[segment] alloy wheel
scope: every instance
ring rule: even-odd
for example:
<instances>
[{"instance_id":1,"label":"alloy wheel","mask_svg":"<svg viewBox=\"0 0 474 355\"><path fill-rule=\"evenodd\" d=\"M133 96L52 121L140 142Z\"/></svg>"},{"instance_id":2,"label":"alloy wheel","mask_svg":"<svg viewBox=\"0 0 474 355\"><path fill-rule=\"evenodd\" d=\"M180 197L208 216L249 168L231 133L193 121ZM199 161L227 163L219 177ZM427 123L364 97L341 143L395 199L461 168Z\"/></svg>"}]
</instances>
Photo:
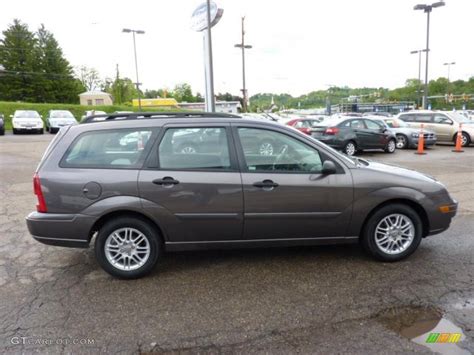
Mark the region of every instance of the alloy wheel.
<instances>
[{"instance_id":1,"label":"alloy wheel","mask_svg":"<svg viewBox=\"0 0 474 355\"><path fill-rule=\"evenodd\" d=\"M261 155L268 156L273 155L274 149L274 148L272 144L273 143L265 142L261 144L259 148L259 154Z\"/></svg>"},{"instance_id":2,"label":"alloy wheel","mask_svg":"<svg viewBox=\"0 0 474 355\"><path fill-rule=\"evenodd\" d=\"M134 228L121 228L112 232L107 238L104 247L105 256L110 264L116 268L123 271L128 271L137 270L145 264L150 256L151 250L150 242L149 241L145 234Z\"/></svg>"},{"instance_id":3,"label":"alloy wheel","mask_svg":"<svg viewBox=\"0 0 474 355\"><path fill-rule=\"evenodd\" d=\"M407 216L403 214L390 214L382 219L377 225L375 229L375 241L378 248L384 253L392 255L400 254L409 248L415 237L415 227L413 221Z\"/></svg>"},{"instance_id":4,"label":"alloy wheel","mask_svg":"<svg viewBox=\"0 0 474 355\"><path fill-rule=\"evenodd\" d=\"M404 149L407 145L407 138L403 135L397 135L397 139L396 148L400 149Z\"/></svg>"}]
</instances>

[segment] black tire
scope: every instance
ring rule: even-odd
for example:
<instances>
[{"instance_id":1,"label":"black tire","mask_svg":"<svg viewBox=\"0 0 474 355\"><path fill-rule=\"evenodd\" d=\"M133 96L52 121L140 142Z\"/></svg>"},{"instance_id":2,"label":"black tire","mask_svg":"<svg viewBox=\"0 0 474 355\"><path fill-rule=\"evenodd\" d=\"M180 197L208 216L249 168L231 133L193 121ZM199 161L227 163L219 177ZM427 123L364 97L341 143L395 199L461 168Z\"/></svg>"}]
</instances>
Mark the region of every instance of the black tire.
<instances>
[{"instance_id":1,"label":"black tire","mask_svg":"<svg viewBox=\"0 0 474 355\"><path fill-rule=\"evenodd\" d=\"M95 255L98 262L103 269L112 276L123 279L133 279L142 277L152 271L157 262L162 249L161 237L157 229L146 220L138 217L124 217L109 220L101 227L96 238L95 245ZM131 228L137 230L143 234L147 240L150 250L148 258L144 264L137 269L125 271L113 265L108 259L104 250L106 241L113 232L121 229L122 228Z\"/></svg>"},{"instance_id":2,"label":"black tire","mask_svg":"<svg viewBox=\"0 0 474 355\"><path fill-rule=\"evenodd\" d=\"M408 148L408 138L403 134L397 134L396 137L397 138L396 147L398 149L404 149Z\"/></svg>"},{"instance_id":3,"label":"black tire","mask_svg":"<svg viewBox=\"0 0 474 355\"><path fill-rule=\"evenodd\" d=\"M466 147L469 146L471 142L471 138L469 134L465 132L462 132L462 140L461 145L462 147ZM456 145L457 137L457 133L454 137L454 142Z\"/></svg>"},{"instance_id":4,"label":"black tire","mask_svg":"<svg viewBox=\"0 0 474 355\"><path fill-rule=\"evenodd\" d=\"M50 129L47 125L46 128L46 132L50 132Z\"/></svg>"},{"instance_id":5,"label":"black tire","mask_svg":"<svg viewBox=\"0 0 474 355\"><path fill-rule=\"evenodd\" d=\"M385 152L388 153L392 154L393 153L396 151L396 140L391 138L384 149Z\"/></svg>"},{"instance_id":6,"label":"black tire","mask_svg":"<svg viewBox=\"0 0 474 355\"><path fill-rule=\"evenodd\" d=\"M3 129L1 130L0 131L0 135L4 135L5 134L5 130Z\"/></svg>"},{"instance_id":7,"label":"black tire","mask_svg":"<svg viewBox=\"0 0 474 355\"><path fill-rule=\"evenodd\" d=\"M38 133L40 134L44 134L44 129L43 128L39 130Z\"/></svg>"},{"instance_id":8,"label":"black tire","mask_svg":"<svg viewBox=\"0 0 474 355\"><path fill-rule=\"evenodd\" d=\"M13 133L14 135L18 134L18 133L17 129L13 128L12 131L13 129Z\"/></svg>"},{"instance_id":9,"label":"black tire","mask_svg":"<svg viewBox=\"0 0 474 355\"><path fill-rule=\"evenodd\" d=\"M342 151L347 155L349 156L353 156L358 150L357 145L354 141L350 140L352 141L348 141L344 146Z\"/></svg>"},{"instance_id":10,"label":"black tire","mask_svg":"<svg viewBox=\"0 0 474 355\"><path fill-rule=\"evenodd\" d=\"M423 227L421 219L417 212L407 205L401 204L389 204L377 209L369 218L366 222L360 237L361 244L364 250L374 258L382 261L391 262L402 260L412 254L418 247L421 241L423 233ZM414 228L414 235L411 244L402 252L394 254L390 254L383 251L377 244L375 231L378 225L383 219L393 214L399 214L409 218L413 224Z\"/></svg>"}]
</instances>

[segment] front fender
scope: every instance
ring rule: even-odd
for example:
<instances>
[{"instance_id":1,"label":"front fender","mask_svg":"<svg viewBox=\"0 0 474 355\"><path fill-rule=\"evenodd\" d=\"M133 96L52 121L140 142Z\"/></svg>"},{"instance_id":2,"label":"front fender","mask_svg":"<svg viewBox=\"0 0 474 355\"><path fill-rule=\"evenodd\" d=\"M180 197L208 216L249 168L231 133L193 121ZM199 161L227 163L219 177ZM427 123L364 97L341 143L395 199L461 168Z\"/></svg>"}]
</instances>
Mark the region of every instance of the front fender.
<instances>
[{"instance_id":1,"label":"front fender","mask_svg":"<svg viewBox=\"0 0 474 355\"><path fill-rule=\"evenodd\" d=\"M403 200L411 202L421 206L425 211L434 209L432 201L423 193L415 189L404 187L390 187L388 188L383 188L371 191L359 197L356 196L353 204L353 213L349 229L350 235L360 235L361 230L364 223L369 215L376 207L391 201L395 202Z\"/></svg>"}]
</instances>

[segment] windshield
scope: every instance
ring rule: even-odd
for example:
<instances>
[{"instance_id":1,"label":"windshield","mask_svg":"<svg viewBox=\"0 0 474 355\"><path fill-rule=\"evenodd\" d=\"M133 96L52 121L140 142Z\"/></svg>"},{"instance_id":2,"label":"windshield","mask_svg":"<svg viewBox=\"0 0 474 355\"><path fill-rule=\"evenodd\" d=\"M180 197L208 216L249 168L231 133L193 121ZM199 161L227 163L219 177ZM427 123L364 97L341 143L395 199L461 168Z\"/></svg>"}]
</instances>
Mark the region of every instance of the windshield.
<instances>
[{"instance_id":1,"label":"windshield","mask_svg":"<svg viewBox=\"0 0 474 355\"><path fill-rule=\"evenodd\" d=\"M16 110L15 117L24 118L40 118L40 115L35 111L17 111Z\"/></svg>"},{"instance_id":2,"label":"windshield","mask_svg":"<svg viewBox=\"0 0 474 355\"><path fill-rule=\"evenodd\" d=\"M67 111L51 111L50 116L52 118L74 118L74 117L71 112Z\"/></svg>"},{"instance_id":3,"label":"windshield","mask_svg":"<svg viewBox=\"0 0 474 355\"><path fill-rule=\"evenodd\" d=\"M460 114L456 112L451 112L447 114L459 123L468 124L473 124L474 122L470 120L463 115Z\"/></svg>"}]
</instances>

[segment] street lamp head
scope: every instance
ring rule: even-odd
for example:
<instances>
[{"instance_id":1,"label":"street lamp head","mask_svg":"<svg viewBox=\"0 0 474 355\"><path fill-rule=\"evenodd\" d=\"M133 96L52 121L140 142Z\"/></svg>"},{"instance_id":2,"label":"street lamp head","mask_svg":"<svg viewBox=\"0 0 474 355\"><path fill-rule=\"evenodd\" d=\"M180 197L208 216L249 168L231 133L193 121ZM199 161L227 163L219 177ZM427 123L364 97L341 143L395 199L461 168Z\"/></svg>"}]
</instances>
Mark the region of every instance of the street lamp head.
<instances>
[{"instance_id":1,"label":"street lamp head","mask_svg":"<svg viewBox=\"0 0 474 355\"><path fill-rule=\"evenodd\" d=\"M252 47L252 45L245 45L244 48L249 49L253 48Z\"/></svg>"},{"instance_id":2,"label":"street lamp head","mask_svg":"<svg viewBox=\"0 0 474 355\"><path fill-rule=\"evenodd\" d=\"M445 2L443 1L438 1L440 2L436 2L431 5L432 8L435 8L445 6Z\"/></svg>"},{"instance_id":3,"label":"street lamp head","mask_svg":"<svg viewBox=\"0 0 474 355\"><path fill-rule=\"evenodd\" d=\"M416 54L420 52L418 50L414 50L409 53L411 54Z\"/></svg>"},{"instance_id":4,"label":"street lamp head","mask_svg":"<svg viewBox=\"0 0 474 355\"><path fill-rule=\"evenodd\" d=\"M145 31L141 30L136 30L135 33L138 34L145 34Z\"/></svg>"},{"instance_id":5,"label":"street lamp head","mask_svg":"<svg viewBox=\"0 0 474 355\"><path fill-rule=\"evenodd\" d=\"M125 28L123 29L122 30L123 33L129 33L133 31L130 29Z\"/></svg>"},{"instance_id":6,"label":"street lamp head","mask_svg":"<svg viewBox=\"0 0 474 355\"><path fill-rule=\"evenodd\" d=\"M418 4L414 6L414 10L425 10L429 7L427 5L423 4Z\"/></svg>"}]
</instances>

